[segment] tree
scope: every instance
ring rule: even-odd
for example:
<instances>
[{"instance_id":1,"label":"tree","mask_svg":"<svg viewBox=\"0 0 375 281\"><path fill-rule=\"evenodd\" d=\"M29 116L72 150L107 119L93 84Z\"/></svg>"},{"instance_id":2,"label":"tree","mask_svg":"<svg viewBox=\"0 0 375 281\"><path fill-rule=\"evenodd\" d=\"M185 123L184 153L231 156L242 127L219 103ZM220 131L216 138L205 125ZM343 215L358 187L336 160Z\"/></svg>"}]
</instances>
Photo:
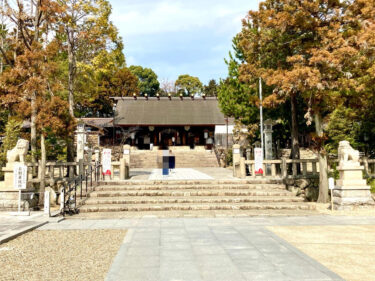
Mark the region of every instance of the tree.
<instances>
[{"instance_id":1,"label":"tree","mask_svg":"<svg viewBox=\"0 0 375 281\"><path fill-rule=\"evenodd\" d=\"M320 175L319 202L328 202L327 158L324 149L324 141L326 137L323 130L323 119L328 113L333 111L334 106L343 101L339 95L341 82L348 78L345 74L345 58L350 58L356 54L355 50L348 46L342 26L347 6L345 2L337 1L326 1L268 0L260 4L259 12L250 12L242 31L241 46L244 51L246 63L241 66L241 74L245 80L254 77L262 77L268 85L275 87L274 95L270 98L270 102L277 102L287 96L300 96L305 100L309 107L306 114L307 122L311 124L315 120L316 135L315 140L317 144L320 169ZM272 47L274 37L278 39L274 43L280 48L281 54L285 49L289 51L276 69L273 65L263 64L263 60L278 60L279 52ZM258 49L260 56L254 57L253 49ZM281 48L284 44L287 48Z\"/></svg>"},{"instance_id":2,"label":"tree","mask_svg":"<svg viewBox=\"0 0 375 281\"><path fill-rule=\"evenodd\" d=\"M177 92L175 84L175 81L171 81L167 79L162 79L160 83L160 89L159 91L161 96L169 96L167 95L175 96Z\"/></svg>"},{"instance_id":3,"label":"tree","mask_svg":"<svg viewBox=\"0 0 375 281\"><path fill-rule=\"evenodd\" d=\"M225 80L221 80L218 91L218 100L222 111L226 116L241 120L245 125L255 124L259 123L257 104L259 100L255 90L246 83L239 81L239 68L240 62L238 58L237 59L229 52L229 60L225 60L228 67L228 76Z\"/></svg>"},{"instance_id":4,"label":"tree","mask_svg":"<svg viewBox=\"0 0 375 281\"><path fill-rule=\"evenodd\" d=\"M138 82L138 78L130 72L128 68L124 67L118 69L110 76L104 74L100 77L99 82L97 94L93 96L95 98L89 103L90 109L90 113L94 116L105 114L113 114L113 101L109 97L120 97L133 96L133 94L139 94Z\"/></svg>"},{"instance_id":5,"label":"tree","mask_svg":"<svg viewBox=\"0 0 375 281\"><path fill-rule=\"evenodd\" d=\"M129 69L131 73L138 77L138 87L142 96L146 95L146 94L150 97L156 96L157 93L160 87L159 81L157 76L153 70L149 68L144 68L141 66L130 66Z\"/></svg>"},{"instance_id":6,"label":"tree","mask_svg":"<svg viewBox=\"0 0 375 281\"><path fill-rule=\"evenodd\" d=\"M209 85L204 86L204 91L203 91L206 96L211 97L216 97L218 94L218 86L215 80L213 79L211 79L208 84Z\"/></svg>"},{"instance_id":7,"label":"tree","mask_svg":"<svg viewBox=\"0 0 375 281\"><path fill-rule=\"evenodd\" d=\"M202 94L203 86L201 82L198 77L194 77L187 74L183 75L180 75L176 81L175 84L176 87L178 92L183 94L185 96L198 95Z\"/></svg>"},{"instance_id":8,"label":"tree","mask_svg":"<svg viewBox=\"0 0 375 281\"><path fill-rule=\"evenodd\" d=\"M55 1L47 0L34 2L33 0L27 8L23 1L17 0L14 5L7 1L4 2L4 8L2 11L2 15L8 18L12 24L16 27L14 32L9 35L13 36L12 52L7 51L1 46L0 50L5 61L12 67L16 69L18 54L23 54L25 50L31 55L34 51L39 52L41 36L44 32L48 31L49 27L56 21L56 14L60 11L59 7ZM35 155L37 147L36 142L37 138L36 123L36 102L37 94L36 90L30 87L28 90L32 92L21 93L30 101L31 109L30 119L31 121L31 141L32 159L34 163L36 160ZM18 94L11 90L8 92L7 93L3 102L7 108L11 107L15 102L21 98ZM34 80L34 82L38 79L34 73L26 79Z\"/></svg>"}]
</instances>

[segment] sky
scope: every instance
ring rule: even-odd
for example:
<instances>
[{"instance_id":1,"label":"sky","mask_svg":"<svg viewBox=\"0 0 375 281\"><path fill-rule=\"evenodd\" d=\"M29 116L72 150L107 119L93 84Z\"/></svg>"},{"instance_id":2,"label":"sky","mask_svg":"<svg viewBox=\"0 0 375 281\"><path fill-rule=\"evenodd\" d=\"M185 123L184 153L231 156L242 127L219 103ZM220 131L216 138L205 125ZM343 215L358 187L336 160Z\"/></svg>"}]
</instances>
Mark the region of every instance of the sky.
<instances>
[{"instance_id":1,"label":"sky","mask_svg":"<svg viewBox=\"0 0 375 281\"><path fill-rule=\"evenodd\" d=\"M126 57L127 65L139 65L153 69L158 76L159 81L175 81L180 74L187 74L198 77L205 84L211 79L218 79L227 77L227 68L224 61L231 49L232 39L241 29L241 20L246 16L248 11L257 9L258 0L110 0L113 9L111 19L117 27L125 45L124 52Z\"/></svg>"}]
</instances>

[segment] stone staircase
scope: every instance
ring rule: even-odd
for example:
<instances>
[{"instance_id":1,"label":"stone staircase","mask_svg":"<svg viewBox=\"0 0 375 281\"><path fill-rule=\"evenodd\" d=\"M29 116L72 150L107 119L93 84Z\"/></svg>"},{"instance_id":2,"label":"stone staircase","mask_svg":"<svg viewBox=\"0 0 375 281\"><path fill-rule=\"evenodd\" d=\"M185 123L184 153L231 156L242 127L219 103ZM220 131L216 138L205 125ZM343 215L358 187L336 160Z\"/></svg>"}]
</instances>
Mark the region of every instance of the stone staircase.
<instances>
[{"instance_id":1,"label":"stone staircase","mask_svg":"<svg viewBox=\"0 0 375 281\"><path fill-rule=\"evenodd\" d=\"M190 149L182 150L172 150L173 154L176 160L176 168L211 167L220 167L216 156L213 151L203 150L188 150ZM153 150L154 151L140 150L138 151L132 151L131 156L131 161L130 168L158 168L158 162L157 164L158 155L161 156L161 151Z\"/></svg>"},{"instance_id":2,"label":"stone staircase","mask_svg":"<svg viewBox=\"0 0 375 281\"><path fill-rule=\"evenodd\" d=\"M190 211L217 210L312 210L313 206L304 202L303 198L297 197L287 190L280 180L261 179L257 180L184 180L154 181L148 180L136 181L110 182L103 182L91 193L85 203L80 209L80 213L103 212L147 212L151 214L155 214L159 211Z\"/></svg>"}]
</instances>

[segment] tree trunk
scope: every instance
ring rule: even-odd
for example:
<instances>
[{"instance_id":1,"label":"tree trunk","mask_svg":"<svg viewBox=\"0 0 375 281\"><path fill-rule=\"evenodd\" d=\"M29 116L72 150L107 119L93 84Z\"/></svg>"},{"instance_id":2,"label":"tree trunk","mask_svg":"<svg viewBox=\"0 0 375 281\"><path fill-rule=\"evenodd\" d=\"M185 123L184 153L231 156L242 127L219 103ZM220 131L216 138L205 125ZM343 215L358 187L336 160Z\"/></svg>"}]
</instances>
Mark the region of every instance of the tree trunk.
<instances>
[{"instance_id":1,"label":"tree trunk","mask_svg":"<svg viewBox=\"0 0 375 281\"><path fill-rule=\"evenodd\" d=\"M69 94L68 98L69 104L69 110L70 114L74 119L74 87L75 69L76 67L75 62L75 58L73 42L70 40L74 40L71 37L70 31L67 31L68 41L68 62L69 66L68 89Z\"/></svg>"},{"instance_id":2,"label":"tree trunk","mask_svg":"<svg viewBox=\"0 0 375 281\"><path fill-rule=\"evenodd\" d=\"M41 137L41 163L39 168L41 169L40 174L40 184L39 193L40 191L39 199L39 203L40 205L44 203L44 199L45 183L46 165L46 157L45 138L42 132Z\"/></svg>"},{"instance_id":3,"label":"tree trunk","mask_svg":"<svg viewBox=\"0 0 375 281\"><path fill-rule=\"evenodd\" d=\"M76 63L74 49L74 40L73 36L74 36L68 28L67 32L68 42L68 62L69 66L68 83L68 90L69 94L68 98L69 106L69 112L74 120L74 84L76 67ZM74 142L73 140L68 138L67 141L67 161L70 162L74 162L75 158L74 151Z\"/></svg>"},{"instance_id":4,"label":"tree trunk","mask_svg":"<svg viewBox=\"0 0 375 281\"><path fill-rule=\"evenodd\" d=\"M291 99L291 115L292 131L291 129L292 144L290 158L293 159L300 159L300 153L299 140L298 138L299 134L298 130L297 113L297 103L296 96L292 94Z\"/></svg>"},{"instance_id":5,"label":"tree trunk","mask_svg":"<svg viewBox=\"0 0 375 281\"><path fill-rule=\"evenodd\" d=\"M326 203L329 201L328 192L328 170L327 155L324 153L322 153L323 148L319 148L318 154L319 164L319 192L318 203ZM323 137L323 129L322 118L320 114L321 113L316 113L315 116L315 122L316 132L318 136L319 137Z\"/></svg>"},{"instance_id":6,"label":"tree trunk","mask_svg":"<svg viewBox=\"0 0 375 281\"><path fill-rule=\"evenodd\" d=\"M30 122L31 130L31 137L30 135L31 141L31 150L32 162L35 163L36 163L37 159L36 160L37 146L37 141L36 122L36 117L37 113L36 104L36 95L35 91L32 95L31 100L31 124Z\"/></svg>"}]
</instances>

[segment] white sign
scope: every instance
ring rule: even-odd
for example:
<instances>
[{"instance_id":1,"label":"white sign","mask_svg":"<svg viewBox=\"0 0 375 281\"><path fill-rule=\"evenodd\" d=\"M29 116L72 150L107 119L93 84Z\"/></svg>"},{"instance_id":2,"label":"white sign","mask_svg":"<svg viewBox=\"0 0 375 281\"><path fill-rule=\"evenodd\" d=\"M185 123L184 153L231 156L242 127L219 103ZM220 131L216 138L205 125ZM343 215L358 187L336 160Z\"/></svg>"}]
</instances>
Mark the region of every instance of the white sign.
<instances>
[{"instance_id":1,"label":"white sign","mask_svg":"<svg viewBox=\"0 0 375 281\"><path fill-rule=\"evenodd\" d=\"M103 174L107 175L111 175L111 149L103 149L102 156L102 164Z\"/></svg>"},{"instance_id":2,"label":"white sign","mask_svg":"<svg viewBox=\"0 0 375 281\"><path fill-rule=\"evenodd\" d=\"M328 179L329 181L329 189L332 190L336 187L335 186L334 178L330 178Z\"/></svg>"},{"instance_id":3,"label":"white sign","mask_svg":"<svg viewBox=\"0 0 375 281\"><path fill-rule=\"evenodd\" d=\"M14 175L14 189L21 190L22 190L26 189L27 181L27 166L23 164L16 163L15 165L14 163L14 171L13 169Z\"/></svg>"},{"instance_id":4,"label":"white sign","mask_svg":"<svg viewBox=\"0 0 375 281\"><path fill-rule=\"evenodd\" d=\"M234 150L233 148L233 153L236 154L240 154L240 149L239 148L235 148Z\"/></svg>"},{"instance_id":5,"label":"white sign","mask_svg":"<svg viewBox=\"0 0 375 281\"><path fill-rule=\"evenodd\" d=\"M50 191L45 191L44 196L44 214L46 214L50 215Z\"/></svg>"},{"instance_id":6,"label":"white sign","mask_svg":"<svg viewBox=\"0 0 375 281\"><path fill-rule=\"evenodd\" d=\"M123 152L124 155L129 155L130 154L130 150L128 149L124 149Z\"/></svg>"},{"instance_id":7,"label":"white sign","mask_svg":"<svg viewBox=\"0 0 375 281\"><path fill-rule=\"evenodd\" d=\"M254 148L254 152L255 168L255 174L263 174L263 152L262 148Z\"/></svg>"}]
</instances>

